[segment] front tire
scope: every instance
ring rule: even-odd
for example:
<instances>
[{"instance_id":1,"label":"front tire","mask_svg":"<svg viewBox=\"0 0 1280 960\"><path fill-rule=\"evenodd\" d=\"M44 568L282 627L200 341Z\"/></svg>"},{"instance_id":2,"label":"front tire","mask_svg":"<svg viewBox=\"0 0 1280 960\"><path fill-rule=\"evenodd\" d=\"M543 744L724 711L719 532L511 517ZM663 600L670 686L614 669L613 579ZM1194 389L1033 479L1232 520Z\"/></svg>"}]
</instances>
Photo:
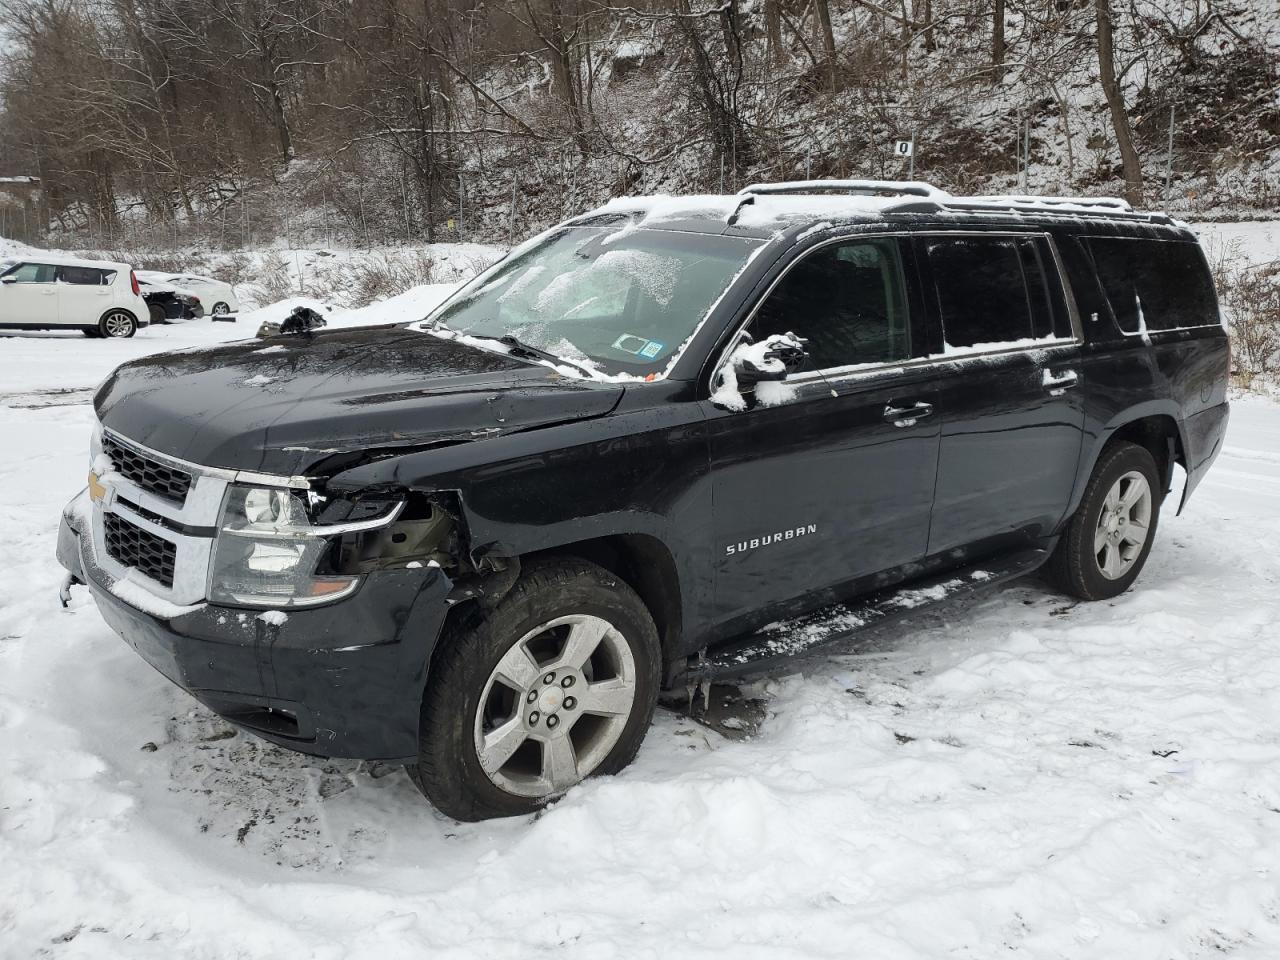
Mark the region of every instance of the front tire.
<instances>
[{"instance_id":1,"label":"front tire","mask_svg":"<svg viewBox=\"0 0 1280 960\"><path fill-rule=\"evenodd\" d=\"M596 564L568 558L531 564L510 592L484 620L447 630L434 660L422 707L418 763L408 771L421 790L440 811L457 820L471 821L533 813L587 776L617 773L632 761L650 723L657 698L661 655L655 623L641 600L629 586Z\"/></svg>"},{"instance_id":2,"label":"front tire","mask_svg":"<svg viewBox=\"0 0 1280 960\"><path fill-rule=\"evenodd\" d=\"M1155 461L1147 449L1124 441L1107 448L1098 461L1080 504L1045 569L1046 580L1064 592L1086 600L1110 599L1126 591L1140 574L1154 542L1163 494Z\"/></svg>"},{"instance_id":3,"label":"front tire","mask_svg":"<svg viewBox=\"0 0 1280 960\"><path fill-rule=\"evenodd\" d=\"M211 316L220 316L227 315L231 312L229 306L226 302L220 301L211 306Z\"/></svg>"},{"instance_id":4,"label":"front tire","mask_svg":"<svg viewBox=\"0 0 1280 960\"><path fill-rule=\"evenodd\" d=\"M108 338L130 338L134 336L137 330L137 322L133 315L123 310L113 310L106 313L99 322L98 329L100 336Z\"/></svg>"},{"instance_id":5,"label":"front tire","mask_svg":"<svg viewBox=\"0 0 1280 960\"><path fill-rule=\"evenodd\" d=\"M155 304L149 304L148 308L151 324L163 324L167 322L166 312L161 307Z\"/></svg>"}]
</instances>

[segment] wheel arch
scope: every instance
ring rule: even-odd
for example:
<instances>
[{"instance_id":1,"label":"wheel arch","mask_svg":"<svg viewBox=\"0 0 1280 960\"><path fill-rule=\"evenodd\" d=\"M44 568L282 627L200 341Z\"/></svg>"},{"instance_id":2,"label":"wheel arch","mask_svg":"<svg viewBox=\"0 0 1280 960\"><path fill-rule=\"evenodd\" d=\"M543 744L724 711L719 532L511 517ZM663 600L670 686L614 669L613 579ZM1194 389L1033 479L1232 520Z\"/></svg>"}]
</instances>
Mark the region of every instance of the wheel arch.
<instances>
[{"instance_id":1,"label":"wheel arch","mask_svg":"<svg viewBox=\"0 0 1280 960\"><path fill-rule=\"evenodd\" d=\"M109 314L119 312L127 314L136 322L138 321L138 316L132 309L122 306L113 306L103 311L99 318L99 322L106 318Z\"/></svg>"},{"instance_id":2,"label":"wheel arch","mask_svg":"<svg viewBox=\"0 0 1280 960\"><path fill-rule=\"evenodd\" d=\"M615 533L534 550L516 557L518 571L534 561L544 562L558 558L574 558L594 563L618 577L635 591L653 618L659 636L664 667L677 660L683 647L685 616L683 605L684 598L675 558L668 546L655 536L642 533ZM456 603L449 612L442 638L451 630L465 629L476 624L484 615L482 604L475 602ZM513 576L500 590L499 597L516 581ZM433 660L441 645L437 644L431 655Z\"/></svg>"},{"instance_id":3,"label":"wheel arch","mask_svg":"<svg viewBox=\"0 0 1280 960\"><path fill-rule=\"evenodd\" d=\"M1188 466L1184 431L1173 410L1162 404L1154 404L1126 411L1116 417L1101 430L1096 441L1082 460L1071 504L1063 522L1074 514L1078 508L1088 482L1103 454L1117 443L1130 442L1147 449L1155 460L1160 478L1163 496L1171 488L1173 465Z\"/></svg>"},{"instance_id":4,"label":"wheel arch","mask_svg":"<svg viewBox=\"0 0 1280 960\"><path fill-rule=\"evenodd\" d=\"M616 575L636 592L652 616L661 642L664 663L673 659L680 648L683 631L682 591L676 562L668 546L657 537L641 533L619 533L564 544L528 554L521 558L522 562L559 556L574 557L592 562Z\"/></svg>"}]
</instances>

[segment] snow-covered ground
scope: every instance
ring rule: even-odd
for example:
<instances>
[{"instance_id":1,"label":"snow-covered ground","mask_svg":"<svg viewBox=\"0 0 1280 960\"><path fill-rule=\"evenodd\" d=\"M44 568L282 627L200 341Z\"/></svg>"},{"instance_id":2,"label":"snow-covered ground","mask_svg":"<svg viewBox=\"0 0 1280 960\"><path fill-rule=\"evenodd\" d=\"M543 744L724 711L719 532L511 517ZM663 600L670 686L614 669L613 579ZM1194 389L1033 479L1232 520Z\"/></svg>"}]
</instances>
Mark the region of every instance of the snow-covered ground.
<instances>
[{"instance_id":1,"label":"snow-covered ground","mask_svg":"<svg viewBox=\"0 0 1280 960\"><path fill-rule=\"evenodd\" d=\"M82 590L66 612L57 605L54 542L60 506L85 483L90 388L113 364L157 345L184 346L232 327L199 322L116 343L63 336L0 337L0 522L8 568L0 580L0 958L211 958L585 957L596 958L1113 958L1276 957L1280 952L1280 404L1252 397L1235 402L1226 449L1180 519L1166 511L1150 561L1135 589L1110 603L1076 604L1030 581L866 635L858 647L808 661L763 689L766 718L751 738L734 741L675 712L661 711L635 765L616 778L588 782L537 818L460 825L432 812L400 770L302 758L234 731L160 677L109 631Z\"/></svg>"},{"instance_id":2,"label":"snow-covered ground","mask_svg":"<svg viewBox=\"0 0 1280 960\"><path fill-rule=\"evenodd\" d=\"M142 329L131 339L86 339L78 330L29 332L0 331L0 404L39 405L83 402L90 391L120 363L151 354L253 337L263 321L283 322L296 305L320 310L330 327L362 326L420 320L457 287L455 283L416 286L397 296L361 308L342 309L311 297L295 297L240 313L234 323L203 318L179 324L152 325Z\"/></svg>"}]
</instances>

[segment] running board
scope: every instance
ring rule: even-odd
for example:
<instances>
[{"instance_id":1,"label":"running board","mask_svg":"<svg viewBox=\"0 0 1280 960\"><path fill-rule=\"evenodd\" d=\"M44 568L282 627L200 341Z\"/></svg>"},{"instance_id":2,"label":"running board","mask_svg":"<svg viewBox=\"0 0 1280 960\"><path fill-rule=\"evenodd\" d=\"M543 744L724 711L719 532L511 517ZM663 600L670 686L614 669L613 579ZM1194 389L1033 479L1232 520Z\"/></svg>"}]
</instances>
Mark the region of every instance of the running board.
<instances>
[{"instance_id":1,"label":"running board","mask_svg":"<svg viewBox=\"0 0 1280 960\"><path fill-rule=\"evenodd\" d=\"M1028 549L996 559L869 594L848 603L837 603L798 617L773 623L739 641L734 641L689 664L686 682L690 684L768 673L785 661L823 646L850 638L863 629L909 614L915 614L935 605L973 595L1035 571L1049 558L1050 550Z\"/></svg>"}]
</instances>

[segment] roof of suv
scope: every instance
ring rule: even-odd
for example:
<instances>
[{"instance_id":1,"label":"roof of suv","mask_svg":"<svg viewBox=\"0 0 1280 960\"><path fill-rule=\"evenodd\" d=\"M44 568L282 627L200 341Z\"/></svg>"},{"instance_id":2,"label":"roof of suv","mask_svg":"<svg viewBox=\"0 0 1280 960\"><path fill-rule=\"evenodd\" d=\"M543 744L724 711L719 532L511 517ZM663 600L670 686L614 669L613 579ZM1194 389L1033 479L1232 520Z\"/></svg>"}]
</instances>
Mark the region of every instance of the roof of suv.
<instances>
[{"instance_id":1,"label":"roof of suv","mask_svg":"<svg viewBox=\"0 0 1280 960\"><path fill-rule=\"evenodd\" d=\"M1127 202L1114 198L1010 196L954 196L924 182L820 180L751 185L734 195L655 196L618 198L570 222L576 225L628 221L635 227L727 235L758 239L788 239L829 226L854 223L880 223L904 219L992 226L1016 224L1046 226L1071 221L1092 226L1128 224L1139 226L1187 229L1163 213L1134 211Z\"/></svg>"}]
</instances>

